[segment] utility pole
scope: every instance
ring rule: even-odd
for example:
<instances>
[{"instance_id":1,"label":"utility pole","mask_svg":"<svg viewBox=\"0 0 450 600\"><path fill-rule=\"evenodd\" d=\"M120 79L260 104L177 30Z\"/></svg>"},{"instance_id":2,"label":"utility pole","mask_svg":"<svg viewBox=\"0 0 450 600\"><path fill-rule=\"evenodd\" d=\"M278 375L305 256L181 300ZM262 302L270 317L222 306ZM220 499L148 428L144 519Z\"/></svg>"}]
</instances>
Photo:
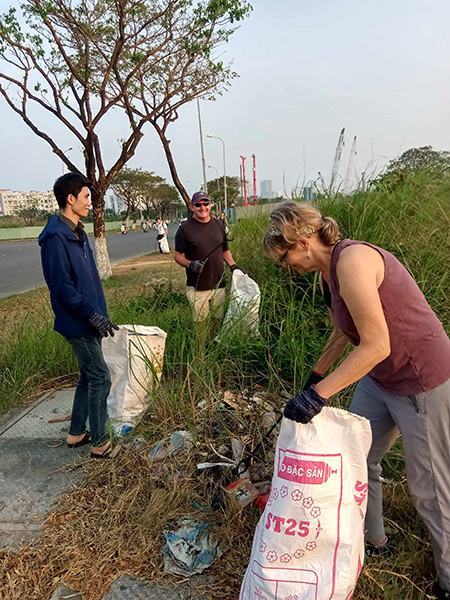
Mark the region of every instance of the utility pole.
<instances>
[{"instance_id":1,"label":"utility pole","mask_svg":"<svg viewBox=\"0 0 450 600\"><path fill-rule=\"evenodd\" d=\"M205 136L212 139L218 139L222 144L223 171L224 173L223 177L224 183L224 211L227 212L228 205L227 198L227 188L226 165L226 158L225 143L223 139L221 138L222 137L209 135Z\"/></svg>"},{"instance_id":2,"label":"utility pole","mask_svg":"<svg viewBox=\"0 0 450 600\"><path fill-rule=\"evenodd\" d=\"M206 166L206 162L204 152L204 150L202 128L200 109L199 99L197 97L197 109L198 113L199 131L200 140L201 156L203 176L204 186L204 192L207 193L207 185Z\"/></svg>"}]
</instances>

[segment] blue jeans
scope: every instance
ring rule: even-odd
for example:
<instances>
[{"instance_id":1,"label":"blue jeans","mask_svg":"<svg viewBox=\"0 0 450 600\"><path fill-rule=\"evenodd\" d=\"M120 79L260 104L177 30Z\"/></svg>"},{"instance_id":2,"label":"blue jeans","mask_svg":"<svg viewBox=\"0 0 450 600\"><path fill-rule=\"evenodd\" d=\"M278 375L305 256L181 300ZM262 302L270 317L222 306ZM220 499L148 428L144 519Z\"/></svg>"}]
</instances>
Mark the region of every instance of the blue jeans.
<instances>
[{"instance_id":1,"label":"blue jeans","mask_svg":"<svg viewBox=\"0 0 450 600\"><path fill-rule=\"evenodd\" d=\"M105 430L107 415L107 399L111 386L111 380L109 371L103 356L101 345L101 338L94 335L88 335L79 337L68 339L76 357L80 371L80 376L78 381L74 398L69 433L76 436L83 434L86 430L86 424L88 416L91 435L91 442L93 446L100 446L106 442L107 438Z\"/></svg>"}]
</instances>

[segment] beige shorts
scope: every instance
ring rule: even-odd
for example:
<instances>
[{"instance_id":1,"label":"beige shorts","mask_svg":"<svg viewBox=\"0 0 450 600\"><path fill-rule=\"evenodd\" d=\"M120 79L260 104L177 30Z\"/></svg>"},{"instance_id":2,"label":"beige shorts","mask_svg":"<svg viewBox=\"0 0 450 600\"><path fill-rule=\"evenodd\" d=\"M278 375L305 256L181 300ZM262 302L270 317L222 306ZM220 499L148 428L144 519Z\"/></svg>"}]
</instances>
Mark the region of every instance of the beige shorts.
<instances>
[{"instance_id":1,"label":"beige shorts","mask_svg":"<svg viewBox=\"0 0 450 600\"><path fill-rule=\"evenodd\" d=\"M194 321L203 321L212 313L213 318L221 318L223 315L223 307L225 299L225 288L218 288L210 290L200 291L197 290L193 287L186 287L186 296L192 308Z\"/></svg>"}]
</instances>

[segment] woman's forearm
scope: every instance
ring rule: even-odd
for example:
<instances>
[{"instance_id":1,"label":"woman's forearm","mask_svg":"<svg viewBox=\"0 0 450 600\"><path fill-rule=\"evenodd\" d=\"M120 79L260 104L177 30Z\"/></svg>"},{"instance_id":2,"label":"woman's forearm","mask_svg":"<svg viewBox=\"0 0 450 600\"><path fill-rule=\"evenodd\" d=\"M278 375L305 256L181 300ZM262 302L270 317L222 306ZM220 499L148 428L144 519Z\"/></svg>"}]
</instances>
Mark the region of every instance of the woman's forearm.
<instances>
[{"instance_id":1,"label":"woman's forearm","mask_svg":"<svg viewBox=\"0 0 450 600\"><path fill-rule=\"evenodd\" d=\"M348 339L340 329L335 328L331 334L320 357L314 366L313 370L320 374L325 374L332 365L341 357L349 343Z\"/></svg>"},{"instance_id":2,"label":"woman's forearm","mask_svg":"<svg viewBox=\"0 0 450 600\"><path fill-rule=\"evenodd\" d=\"M382 347L378 349L376 345L369 345L359 344L338 367L315 386L317 393L324 398L329 398L350 385L354 383L367 374L378 364L388 356Z\"/></svg>"}]
</instances>

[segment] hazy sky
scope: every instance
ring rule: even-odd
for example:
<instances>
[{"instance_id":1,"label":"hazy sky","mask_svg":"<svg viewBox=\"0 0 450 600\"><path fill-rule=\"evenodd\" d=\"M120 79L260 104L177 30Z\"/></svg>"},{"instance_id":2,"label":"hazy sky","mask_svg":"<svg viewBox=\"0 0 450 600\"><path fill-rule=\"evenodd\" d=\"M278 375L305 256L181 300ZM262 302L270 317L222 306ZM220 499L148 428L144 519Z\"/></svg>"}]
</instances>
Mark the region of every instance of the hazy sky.
<instances>
[{"instance_id":1,"label":"hazy sky","mask_svg":"<svg viewBox=\"0 0 450 600\"><path fill-rule=\"evenodd\" d=\"M408 148L428 144L438 149L448 149L450 132L450 2L446 0L282 0L255 0L253 13L234 36L226 49L226 55L240 75L228 93L214 102L201 102L204 132L223 137L226 143L228 174L239 174L239 154L246 155L249 175L252 152L257 156L258 181L272 178L274 190L283 190L283 179L289 192L298 179L303 180L305 160L307 178L315 179L319 169L328 183L340 128L346 127L346 142L339 175L345 175L352 138L358 136L356 172L378 167ZM0 188L29 189L49 189L61 170L61 164L44 141L38 140L0 98L0 117L2 154L0 164ZM180 113L180 119L172 128L169 135L180 174L190 191L197 189L202 179L196 110L193 104ZM161 146L149 125L137 152L129 165L155 171L170 178ZM118 115L116 122L105 135L105 155L107 164L117 156L117 140L124 135L122 120ZM206 162L222 171L221 145L218 141L205 139ZM73 146L71 157L81 166L79 146L68 135L65 148ZM0 0L0 11L4 11L11 1ZM209 169L209 178L215 177L215 169Z\"/></svg>"}]
</instances>

